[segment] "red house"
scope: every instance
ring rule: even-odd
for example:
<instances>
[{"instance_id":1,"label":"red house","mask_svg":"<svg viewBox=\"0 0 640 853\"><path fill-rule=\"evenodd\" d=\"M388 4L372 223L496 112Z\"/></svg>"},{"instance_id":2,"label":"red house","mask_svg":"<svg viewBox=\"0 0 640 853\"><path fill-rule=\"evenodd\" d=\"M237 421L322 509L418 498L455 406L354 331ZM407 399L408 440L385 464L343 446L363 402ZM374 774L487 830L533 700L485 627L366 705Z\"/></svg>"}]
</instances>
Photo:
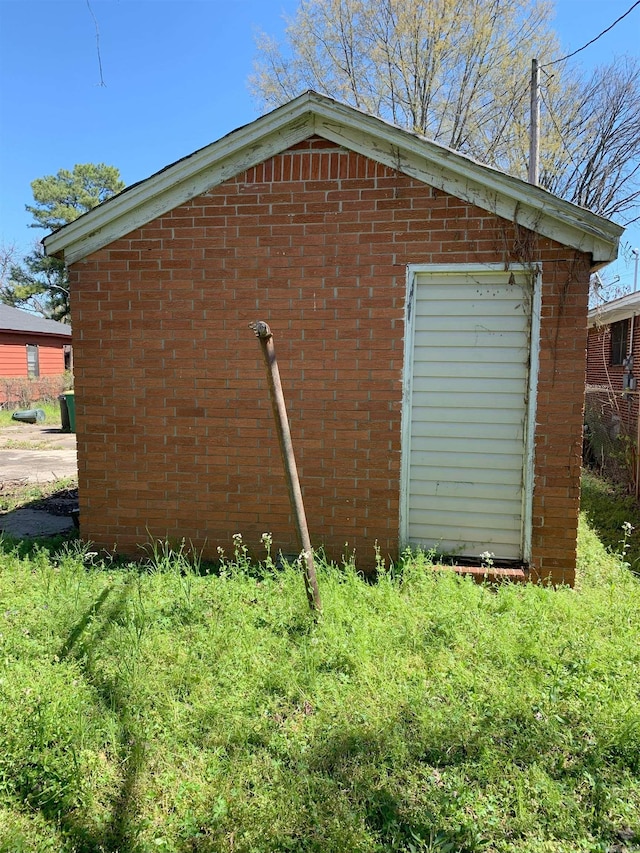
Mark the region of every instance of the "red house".
<instances>
[{"instance_id":1,"label":"red house","mask_svg":"<svg viewBox=\"0 0 640 853\"><path fill-rule=\"evenodd\" d=\"M264 319L274 333L312 541L336 559L355 550L359 567L373 568L375 547L394 560L406 545L433 549L476 564L488 550L496 568L510 567L527 578L574 582L581 451L589 273L616 258L620 227L542 190L311 91L130 188L45 239L46 252L65 258L72 281L81 534L97 545L135 554L148 536L189 540L215 558L217 545L229 551L236 532L257 552L263 532L272 533L275 548L291 555L297 548L260 351L248 323Z\"/></svg>"},{"instance_id":2,"label":"red house","mask_svg":"<svg viewBox=\"0 0 640 853\"><path fill-rule=\"evenodd\" d=\"M588 345L586 379L586 422L588 430L590 461L607 469L613 476L635 482L638 492L640 469L629 453L635 453L640 441L640 425L638 421L640 387L637 380L640 375L640 292L634 292L592 309L588 312ZM628 457L625 464L615 464L624 462L623 457Z\"/></svg>"},{"instance_id":3,"label":"red house","mask_svg":"<svg viewBox=\"0 0 640 853\"><path fill-rule=\"evenodd\" d=\"M29 312L0 303L0 403L19 404L25 400L25 383L15 380L31 380L36 387L30 399L39 399L42 395L40 388L56 393L57 386L53 379L61 379L64 372L72 369L71 327L65 324L40 317ZM60 392L63 387L60 380Z\"/></svg>"}]
</instances>

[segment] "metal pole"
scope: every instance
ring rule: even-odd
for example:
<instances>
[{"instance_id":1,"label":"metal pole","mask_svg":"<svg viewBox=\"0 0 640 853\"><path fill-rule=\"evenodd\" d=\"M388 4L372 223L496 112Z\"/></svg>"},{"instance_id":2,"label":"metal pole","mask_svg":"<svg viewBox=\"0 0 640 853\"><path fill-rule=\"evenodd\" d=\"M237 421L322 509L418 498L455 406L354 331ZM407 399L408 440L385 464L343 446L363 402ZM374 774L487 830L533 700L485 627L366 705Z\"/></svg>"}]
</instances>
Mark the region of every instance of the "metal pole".
<instances>
[{"instance_id":1,"label":"metal pole","mask_svg":"<svg viewBox=\"0 0 640 853\"><path fill-rule=\"evenodd\" d=\"M289 496L304 564L304 582L310 609L318 611L322 610L311 545L291 437L285 402L275 352L272 333L267 323L259 321L250 325L259 340L265 362L274 418L285 471Z\"/></svg>"},{"instance_id":2,"label":"metal pole","mask_svg":"<svg viewBox=\"0 0 640 853\"><path fill-rule=\"evenodd\" d=\"M530 105L530 144L528 178L528 182L535 185L539 185L539 156L540 134L540 79L539 68L537 59L532 59Z\"/></svg>"}]
</instances>

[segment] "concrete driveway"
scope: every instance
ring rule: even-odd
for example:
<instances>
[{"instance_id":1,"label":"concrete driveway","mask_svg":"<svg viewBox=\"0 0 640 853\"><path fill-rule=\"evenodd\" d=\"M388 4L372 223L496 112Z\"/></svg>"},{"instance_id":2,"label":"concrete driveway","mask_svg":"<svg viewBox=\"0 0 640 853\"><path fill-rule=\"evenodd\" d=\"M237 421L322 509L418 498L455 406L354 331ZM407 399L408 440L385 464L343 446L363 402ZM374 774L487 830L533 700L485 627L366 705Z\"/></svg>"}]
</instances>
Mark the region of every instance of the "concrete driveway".
<instances>
[{"instance_id":1,"label":"concrete driveway","mask_svg":"<svg viewBox=\"0 0 640 853\"><path fill-rule=\"evenodd\" d=\"M76 434L63 433L61 429L44 424L16 424L0 429L0 482L3 488L11 490L14 485L21 486L48 482L77 477ZM0 531L14 537L49 536L69 530L74 526L70 516L46 511L40 508L22 507L5 513L0 513Z\"/></svg>"},{"instance_id":2,"label":"concrete driveway","mask_svg":"<svg viewBox=\"0 0 640 853\"><path fill-rule=\"evenodd\" d=\"M23 480L32 483L45 482L77 476L76 438L74 434L61 432L61 429L42 424L15 424L0 430L0 476L3 482Z\"/></svg>"}]
</instances>

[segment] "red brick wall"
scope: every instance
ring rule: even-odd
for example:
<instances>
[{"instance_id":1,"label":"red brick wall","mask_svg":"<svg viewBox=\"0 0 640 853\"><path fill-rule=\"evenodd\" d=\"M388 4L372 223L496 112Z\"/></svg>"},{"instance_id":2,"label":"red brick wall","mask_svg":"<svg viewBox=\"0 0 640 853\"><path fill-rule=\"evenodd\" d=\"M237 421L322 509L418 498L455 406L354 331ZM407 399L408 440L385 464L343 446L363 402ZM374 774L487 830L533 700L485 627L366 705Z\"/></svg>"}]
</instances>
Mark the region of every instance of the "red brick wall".
<instances>
[{"instance_id":1,"label":"red brick wall","mask_svg":"<svg viewBox=\"0 0 640 853\"><path fill-rule=\"evenodd\" d=\"M611 325L592 326L588 332L587 371L587 385L596 385L609 386L615 391L622 391L623 385L624 366L611 364ZM631 321L634 325L632 350L634 358L634 376L640 376L640 316L626 320L628 327L628 347L631 347Z\"/></svg>"},{"instance_id":2,"label":"red brick wall","mask_svg":"<svg viewBox=\"0 0 640 853\"><path fill-rule=\"evenodd\" d=\"M573 579L583 396L588 259L547 240L537 238L486 212L320 139L311 139L220 185L71 267L82 534L97 544L135 554L149 535L190 540L214 557L218 545L230 550L232 533L240 532L256 552L263 532L273 533L275 547L291 554L297 552L259 345L247 323L261 318L272 325L313 542L336 558L355 549L360 567L371 567L376 539L384 555L397 556L404 300L407 263L523 262L543 260L544 286L533 562L539 575L569 582Z\"/></svg>"},{"instance_id":3,"label":"red brick wall","mask_svg":"<svg viewBox=\"0 0 640 853\"><path fill-rule=\"evenodd\" d=\"M543 287L541 321L540 364L536 420L535 475L532 549L533 577L573 584L575 577L575 555L580 489L586 348L586 322L590 258L540 239L539 243L542 266Z\"/></svg>"},{"instance_id":4,"label":"red brick wall","mask_svg":"<svg viewBox=\"0 0 640 853\"><path fill-rule=\"evenodd\" d=\"M622 376L623 370L622 366L612 367L611 362L611 339L609 326L588 328L586 385L609 385L609 376L612 380L612 384L616 390L622 388Z\"/></svg>"},{"instance_id":5,"label":"red brick wall","mask_svg":"<svg viewBox=\"0 0 640 853\"><path fill-rule=\"evenodd\" d=\"M623 387L624 365L611 365L611 325L589 327L588 335L586 383L588 389L593 386L608 390L597 393L588 391L591 397L599 400L602 414L607 420L612 416L619 420L623 429L635 442L637 433L638 405L638 394L622 395ZM628 318L628 347L632 349L634 360L633 376L640 377L640 317ZM631 342L631 325L632 321L634 325L633 334L633 342ZM637 388L640 390L640 381Z\"/></svg>"}]
</instances>

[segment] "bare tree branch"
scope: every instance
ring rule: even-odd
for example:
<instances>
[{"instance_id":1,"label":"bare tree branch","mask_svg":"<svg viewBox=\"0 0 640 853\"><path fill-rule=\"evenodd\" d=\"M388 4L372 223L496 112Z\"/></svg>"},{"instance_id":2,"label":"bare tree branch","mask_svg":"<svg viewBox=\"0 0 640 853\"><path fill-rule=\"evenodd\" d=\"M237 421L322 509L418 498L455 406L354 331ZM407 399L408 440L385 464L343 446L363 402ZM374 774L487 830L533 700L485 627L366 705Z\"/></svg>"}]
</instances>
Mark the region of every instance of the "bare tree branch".
<instances>
[{"instance_id":1,"label":"bare tree branch","mask_svg":"<svg viewBox=\"0 0 640 853\"><path fill-rule=\"evenodd\" d=\"M384 118L512 174L526 178L528 162L528 70L533 56L548 66L561 54L550 21L551 6L544 0L302 0L294 17L288 20L285 47L262 35L250 86L266 107L285 102L309 87ZM640 66L636 60L622 58L586 77L562 64L545 77L541 140L541 183L552 192L603 215L634 222L640 215Z\"/></svg>"}]
</instances>

